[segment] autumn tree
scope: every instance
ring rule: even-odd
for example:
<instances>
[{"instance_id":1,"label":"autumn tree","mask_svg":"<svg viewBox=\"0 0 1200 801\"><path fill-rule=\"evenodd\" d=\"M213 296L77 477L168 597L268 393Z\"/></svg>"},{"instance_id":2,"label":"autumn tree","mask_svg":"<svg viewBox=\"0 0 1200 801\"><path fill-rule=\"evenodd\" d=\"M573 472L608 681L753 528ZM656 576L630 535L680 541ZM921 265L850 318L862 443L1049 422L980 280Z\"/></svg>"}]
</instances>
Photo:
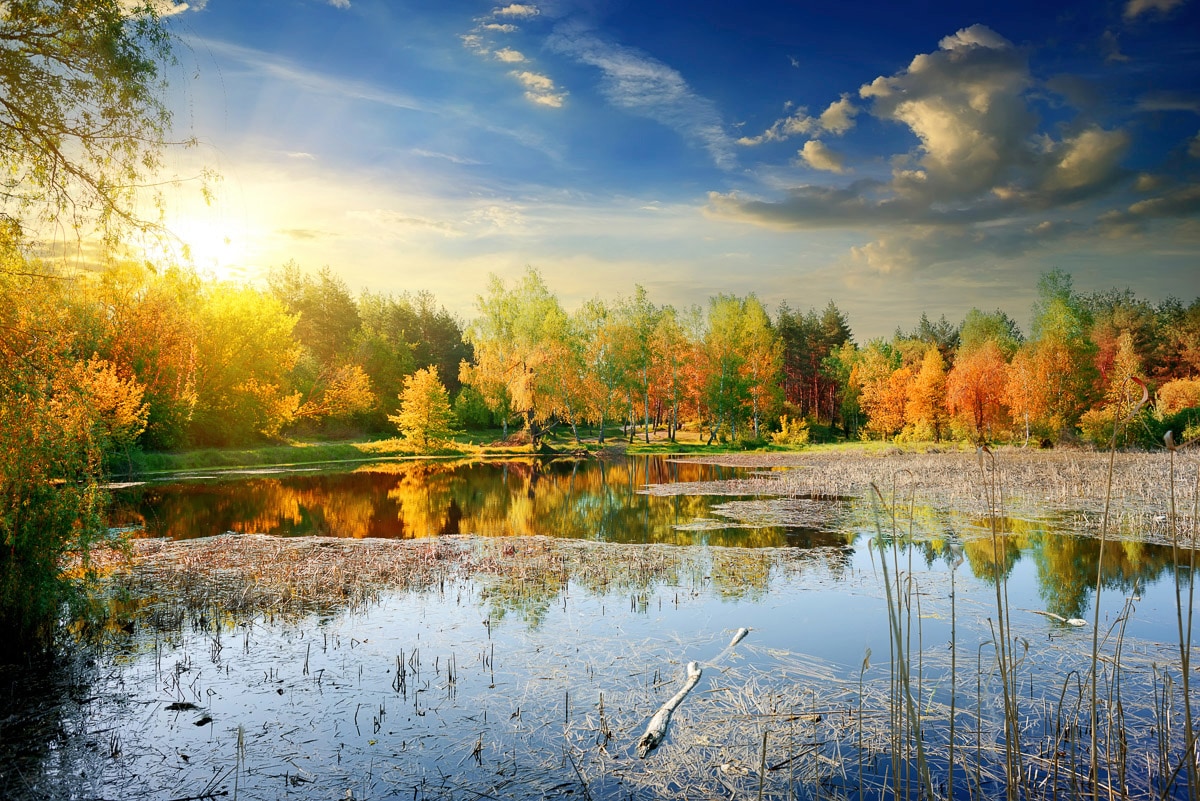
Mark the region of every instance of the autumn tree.
<instances>
[{"instance_id":1,"label":"autumn tree","mask_svg":"<svg viewBox=\"0 0 1200 801\"><path fill-rule=\"evenodd\" d=\"M686 335L676 310L671 305L662 308L651 337L653 391L663 406L666 419L668 439L674 443L680 423L681 409L685 396L685 365L688 349Z\"/></svg>"},{"instance_id":2,"label":"autumn tree","mask_svg":"<svg viewBox=\"0 0 1200 801\"><path fill-rule=\"evenodd\" d=\"M549 291L539 273L531 268L511 290L496 274L490 277L487 294L477 297L479 315L467 329L465 336L474 349L474 363L465 363L459 377L465 383L478 387L492 409L499 412L502 405L524 419L524 426L536 448L541 438L543 425L549 421L553 408L553 386L546 384L544 371L551 356L549 331L561 324L562 310L556 297Z\"/></svg>"},{"instance_id":3,"label":"autumn tree","mask_svg":"<svg viewBox=\"0 0 1200 801\"><path fill-rule=\"evenodd\" d=\"M194 310L199 302L201 281L193 272L177 267L156 270L144 262L116 261L100 272L94 281L81 281L81 290L76 299L79 336L88 340L80 346L114 363L122 374L133 376L143 388L147 412L146 427L138 442L146 450L166 450L186 445L189 426L196 402L195 372L196 364L196 336Z\"/></svg>"},{"instance_id":4,"label":"autumn tree","mask_svg":"<svg viewBox=\"0 0 1200 801\"><path fill-rule=\"evenodd\" d=\"M765 309L757 297L752 294L743 301L741 312L741 345L745 358L742 364L742 373L748 397L748 411L754 438L761 438L764 416L775 413L780 399L779 382L783 364L783 342L775 330Z\"/></svg>"},{"instance_id":5,"label":"autumn tree","mask_svg":"<svg viewBox=\"0 0 1200 801\"><path fill-rule=\"evenodd\" d=\"M1080 427L1085 437L1097 445L1125 445L1131 440L1130 423L1143 397L1143 390L1147 385L1143 374L1141 360L1136 351L1133 334L1129 331L1123 331L1118 338L1117 350L1107 371L1107 383L1102 401L1095 407L1084 412L1080 419Z\"/></svg>"},{"instance_id":6,"label":"autumn tree","mask_svg":"<svg viewBox=\"0 0 1200 801\"><path fill-rule=\"evenodd\" d=\"M908 383L912 376L912 369L901 365L901 355L895 348L881 340L872 340L861 353L856 369L856 377L860 390L858 402L867 419L864 429L868 432L886 438L893 436L903 430L908 394Z\"/></svg>"},{"instance_id":7,"label":"autumn tree","mask_svg":"<svg viewBox=\"0 0 1200 801\"><path fill-rule=\"evenodd\" d=\"M161 65L170 59L171 37L153 3L136 5L118 0L75 2L68 0L16 0L4 4L0 19L0 98L0 163L5 177L0 180L1 212L6 219L44 223L81 232L96 224L112 238L124 227L146 225L134 210L138 188L159 168L172 116L164 103Z\"/></svg>"},{"instance_id":8,"label":"autumn tree","mask_svg":"<svg viewBox=\"0 0 1200 801\"><path fill-rule=\"evenodd\" d=\"M1013 413L1026 422L1026 439L1034 428L1055 438L1071 431L1092 401L1097 373L1094 360L1096 349L1087 336L1090 318L1074 292L1071 277L1060 269L1042 275L1038 287L1038 299L1034 307L1033 334L1012 359L1009 377L1009 403Z\"/></svg>"},{"instance_id":9,"label":"autumn tree","mask_svg":"<svg viewBox=\"0 0 1200 801\"><path fill-rule=\"evenodd\" d=\"M432 445L449 438L455 431L455 420L446 389L440 380L436 367L430 366L419 370L405 378L399 413L388 417L418 450L426 450Z\"/></svg>"},{"instance_id":10,"label":"autumn tree","mask_svg":"<svg viewBox=\"0 0 1200 801\"><path fill-rule=\"evenodd\" d=\"M1008 393L1007 382L1010 375L1001 344L996 339L988 338L968 349L965 345L958 355L946 381L947 402L950 412L969 428L976 442L985 442L994 437L997 430L1004 420Z\"/></svg>"},{"instance_id":11,"label":"autumn tree","mask_svg":"<svg viewBox=\"0 0 1200 801\"><path fill-rule=\"evenodd\" d=\"M948 415L946 404L946 371L943 356L936 344L930 344L918 368L908 384L905 408L905 433L909 438L922 440L931 437L936 441L940 442L947 423Z\"/></svg>"},{"instance_id":12,"label":"autumn tree","mask_svg":"<svg viewBox=\"0 0 1200 801\"><path fill-rule=\"evenodd\" d=\"M170 36L150 3L134 9L119 0L80 3L63 0L12 0L0 9L0 256L0 434L0 620L1 658L49 643L72 584L60 573L62 557L71 549L86 556L92 540L103 535L103 415L88 401L108 376L115 376L112 388L135 386L100 364L75 375L74 366L91 355L74 351L75 333L66 323L64 303L46 267L26 261L21 251L28 226L43 226L84 236L95 225L110 243L123 228L142 225L134 206L138 190L158 168L171 116L162 99L161 63L170 57Z\"/></svg>"},{"instance_id":13,"label":"autumn tree","mask_svg":"<svg viewBox=\"0 0 1200 801\"><path fill-rule=\"evenodd\" d=\"M649 299L645 289L639 285L635 287L634 294L618 303L616 310L621 336L621 346L627 390L629 394L631 417L631 439L636 427L633 411L635 406L640 406L644 430L645 443L650 441L651 407L650 396L652 385L651 370L654 363L652 345L652 338L661 312Z\"/></svg>"},{"instance_id":14,"label":"autumn tree","mask_svg":"<svg viewBox=\"0 0 1200 801\"><path fill-rule=\"evenodd\" d=\"M196 404L190 428L190 438L194 443L222 445L278 436L283 427L294 420L302 396L290 387L291 371L300 357L301 350L293 335L295 319L276 298L249 287L215 282L205 287L196 310Z\"/></svg>"}]
</instances>

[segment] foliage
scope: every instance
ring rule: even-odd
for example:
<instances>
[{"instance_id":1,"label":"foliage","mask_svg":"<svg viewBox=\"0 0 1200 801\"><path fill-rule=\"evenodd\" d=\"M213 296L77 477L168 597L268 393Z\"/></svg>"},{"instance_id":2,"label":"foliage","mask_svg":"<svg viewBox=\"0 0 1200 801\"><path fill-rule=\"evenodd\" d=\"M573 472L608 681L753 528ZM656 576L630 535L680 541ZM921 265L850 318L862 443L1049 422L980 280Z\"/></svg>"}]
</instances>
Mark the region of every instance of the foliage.
<instances>
[{"instance_id":1,"label":"foliage","mask_svg":"<svg viewBox=\"0 0 1200 801\"><path fill-rule=\"evenodd\" d=\"M976 442L985 442L993 438L1004 421L1008 378L1008 366L1005 361L1002 343L989 338L966 353L960 353L948 375L946 384L947 404L951 413L968 426Z\"/></svg>"},{"instance_id":2,"label":"foliage","mask_svg":"<svg viewBox=\"0 0 1200 801\"><path fill-rule=\"evenodd\" d=\"M196 314L196 385L197 401L190 428L190 438L193 443L222 445L278 436L283 427L295 419L302 397L289 388L289 374L299 359L301 352L292 334L296 318L287 313L282 303L273 297L252 288L222 283L207 285L201 296Z\"/></svg>"},{"instance_id":3,"label":"foliage","mask_svg":"<svg viewBox=\"0 0 1200 801\"><path fill-rule=\"evenodd\" d=\"M908 397L905 406L905 433L908 439L926 440L931 437L939 443L946 429L949 416L945 401L947 380L944 360L941 351L936 344L931 344L926 351L919 368L908 385Z\"/></svg>"},{"instance_id":4,"label":"foliage","mask_svg":"<svg viewBox=\"0 0 1200 801\"><path fill-rule=\"evenodd\" d=\"M419 370L405 378L405 386L401 398L401 406L399 414L388 417L418 450L426 450L433 445L450 437L455 429L455 417L450 405L448 394L438 375L437 368L433 366Z\"/></svg>"},{"instance_id":5,"label":"foliage","mask_svg":"<svg viewBox=\"0 0 1200 801\"><path fill-rule=\"evenodd\" d=\"M780 417L780 431L772 434L771 439L775 444L796 447L802 447L810 443L810 429L808 420L803 418L794 419L785 414Z\"/></svg>"},{"instance_id":6,"label":"foliage","mask_svg":"<svg viewBox=\"0 0 1200 801\"><path fill-rule=\"evenodd\" d=\"M537 270L529 269L518 284L509 289L498 276L491 275L487 294L476 299L480 314L464 335L475 351L475 361L459 373L461 382L475 386L487 400L491 409L506 418L509 413L521 416L536 448L540 438L542 426L549 421L555 405L555 389L552 382L547 380L546 370L554 352L552 333L563 329L565 316L556 298L548 289Z\"/></svg>"},{"instance_id":7,"label":"foliage","mask_svg":"<svg viewBox=\"0 0 1200 801\"><path fill-rule=\"evenodd\" d=\"M463 388L455 399L453 407L455 417L464 428L471 430L485 429L494 425L493 415L481 393L473 387L468 386Z\"/></svg>"},{"instance_id":8,"label":"foliage","mask_svg":"<svg viewBox=\"0 0 1200 801\"><path fill-rule=\"evenodd\" d=\"M1080 420L1080 427L1085 438L1099 446L1113 445L1122 446L1128 444L1132 435L1130 426L1125 425L1137 411L1146 385L1140 361L1134 349L1132 333L1125 331L1119 336L1118 349L1108 373L1108 384L1101 404L1084 412Z\"/></svg>"},{"instance_id":9,"label":"foliage","mask_svg":"<svg viewBox=\"0 0 1200 801\"><path fill-rule=\"evenodd\" d=\"M72 597L72 585L60 574L60 562L70 551L86 554L88 545L103 534L104 495L101 484L106 438L131 435L141 419L136 386L117 377L111 365L103 361L78 362L73 355L74 327L62 293L65 284L53 278L33 275L11 240L0 239L0 401L0 644L0 661L49 644L62 602ZM96 415L97 399L105 405L108 416Z\"/></svg>"},{"instance_id":10,"label":"foliage","mask_svg":"<svg viewBox=\"0 0 1200 801\"><path fill-rule=\"evenodd\" d=\"M782 387L785 400L796 405L803 414L811 414L816 420L840 421L845 425L846 418L842 416L843 406L840 402L839 389L846 385L841 380L846 377L829 370L829 358L852 339L851 329L845 316L831 300L819 315L814 308L804 314L794 311L785 303L781 305L776 318L776 327L783 344L782 366L783 374Z\"/></svg>"},{"instance_id":11,"label":"foliage","mask_svg":"<svg viewBox=\"0 0 1200 801\"><path fill-rule=\"evenodd\" d=\"M137 190L158 167L171 116L163 102L160 63L170 59L170 36L151 3L135 6L122 0L7 0L0 17L0 166L5 177L0 184L1 214L9 220L23 219L81 231L94 222L111 235L122 226L142 225L132 210Z\"/></svg>"}]
</instances>

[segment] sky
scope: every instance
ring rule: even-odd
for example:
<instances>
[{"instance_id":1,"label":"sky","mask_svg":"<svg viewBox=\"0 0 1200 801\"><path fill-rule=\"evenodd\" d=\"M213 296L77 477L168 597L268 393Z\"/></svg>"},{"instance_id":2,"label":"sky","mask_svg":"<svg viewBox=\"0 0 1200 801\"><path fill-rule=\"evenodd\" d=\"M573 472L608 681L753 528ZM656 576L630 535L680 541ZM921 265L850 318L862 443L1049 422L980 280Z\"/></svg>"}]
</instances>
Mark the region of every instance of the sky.
<instances>
[{"instance_id":1,"label":"sky","mask_svg":"<svg viewBox=\"0 0 1200 801\"><path fill-rule=\"evenodd\" d=\"M256 282L289 259L311 272L327 265L354 291L431 291L445 307L469 321L490 272L512 280L534 266L569 311L589 297L615 298L643 285L654 302L685 307L720 293L755 294L772 310L782 301L801 311L837 302L859 341L913 328L922 312L957 322L970 307L1006 310L1025 326L1039 273L1067 269L1082 292L1127 286L1146 299L1200 296L1200 0L1017 2L810 3L799 0L552 0L505 3L444 0L201 0L170 9L179 62L166 71L177 136L195 136L199 146L168 154L167 223L189 246L196 268L215 277ZM194 178L203 167L218 173L209 205L201 202Z\"/></svg>"}]
</instances>

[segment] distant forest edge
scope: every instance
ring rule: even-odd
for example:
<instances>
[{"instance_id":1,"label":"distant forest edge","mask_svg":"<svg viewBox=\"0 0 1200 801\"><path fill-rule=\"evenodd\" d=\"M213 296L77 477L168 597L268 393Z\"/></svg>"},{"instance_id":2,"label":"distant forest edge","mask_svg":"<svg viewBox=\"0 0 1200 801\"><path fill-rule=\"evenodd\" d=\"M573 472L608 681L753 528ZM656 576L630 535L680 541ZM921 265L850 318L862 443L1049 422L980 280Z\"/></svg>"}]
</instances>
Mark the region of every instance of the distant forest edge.
<instances>
[{"instance_id":1,"label":"distant forest edge","mask_svg":"<svg viewBox=\"0 0 1200 801\"><path fill-rule=\"evenodd\" d=\"M258 444L287 438L364 437L397 432L406 388L433 385L453 408L445 429L499 429L501 437L522 430L535 448L547 431L599 434L619 428L638 439L697 431L705 442L802 445L813 439L963 440L1039 444L1081 440L1107 445L1119 427L1118 445L1151 444L1173 429L1177 442L1200 435L1200 300L1149 303L1126 289L1081 295L1062 270L1042 275L1027 334L1005 311L972 309L960 323L922 316L913 329L864 343L855 342L850 322L834 303L804 312L782 304L773 314L754 296L717 295L703 308L653 304L642 287L609 301L597 297L568 312L535 269L509 284L491 275L469 324L448 313L430 293L354 295L328 267L311 274L290 263L270 273L266 288L203 279L188 269L122 262L99 272L56 273L9 246L0 265L0 324L5 361L35 358L49 365L50 394L81 396L101 427L106 461L124 460L131 452ZM1146 387L1151 401L1134 413Z\"/></svg>"}]
</instances>

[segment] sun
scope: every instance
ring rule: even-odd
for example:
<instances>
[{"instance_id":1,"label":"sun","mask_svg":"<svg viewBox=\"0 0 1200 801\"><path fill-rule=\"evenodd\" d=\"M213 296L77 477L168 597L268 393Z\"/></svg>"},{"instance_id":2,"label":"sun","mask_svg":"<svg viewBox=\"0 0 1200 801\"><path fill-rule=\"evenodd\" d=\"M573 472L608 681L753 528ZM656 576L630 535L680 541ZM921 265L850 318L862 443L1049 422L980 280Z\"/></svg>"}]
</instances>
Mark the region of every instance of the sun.
<instances>
[{"instance_id":1,"label":"sun","mask_svg":"<svg viewBox=\"0 0 1200 801\"><path fill-rule=\"evenodd\" d=\"M257 271L250 263L249 232L247 223L205 210L168 216L155 231L137 235L130 244L145 260L158 265L179 265L192 268L201 276L221 281L247 282L257 277Z\"/></svg>"}]
</instances>

